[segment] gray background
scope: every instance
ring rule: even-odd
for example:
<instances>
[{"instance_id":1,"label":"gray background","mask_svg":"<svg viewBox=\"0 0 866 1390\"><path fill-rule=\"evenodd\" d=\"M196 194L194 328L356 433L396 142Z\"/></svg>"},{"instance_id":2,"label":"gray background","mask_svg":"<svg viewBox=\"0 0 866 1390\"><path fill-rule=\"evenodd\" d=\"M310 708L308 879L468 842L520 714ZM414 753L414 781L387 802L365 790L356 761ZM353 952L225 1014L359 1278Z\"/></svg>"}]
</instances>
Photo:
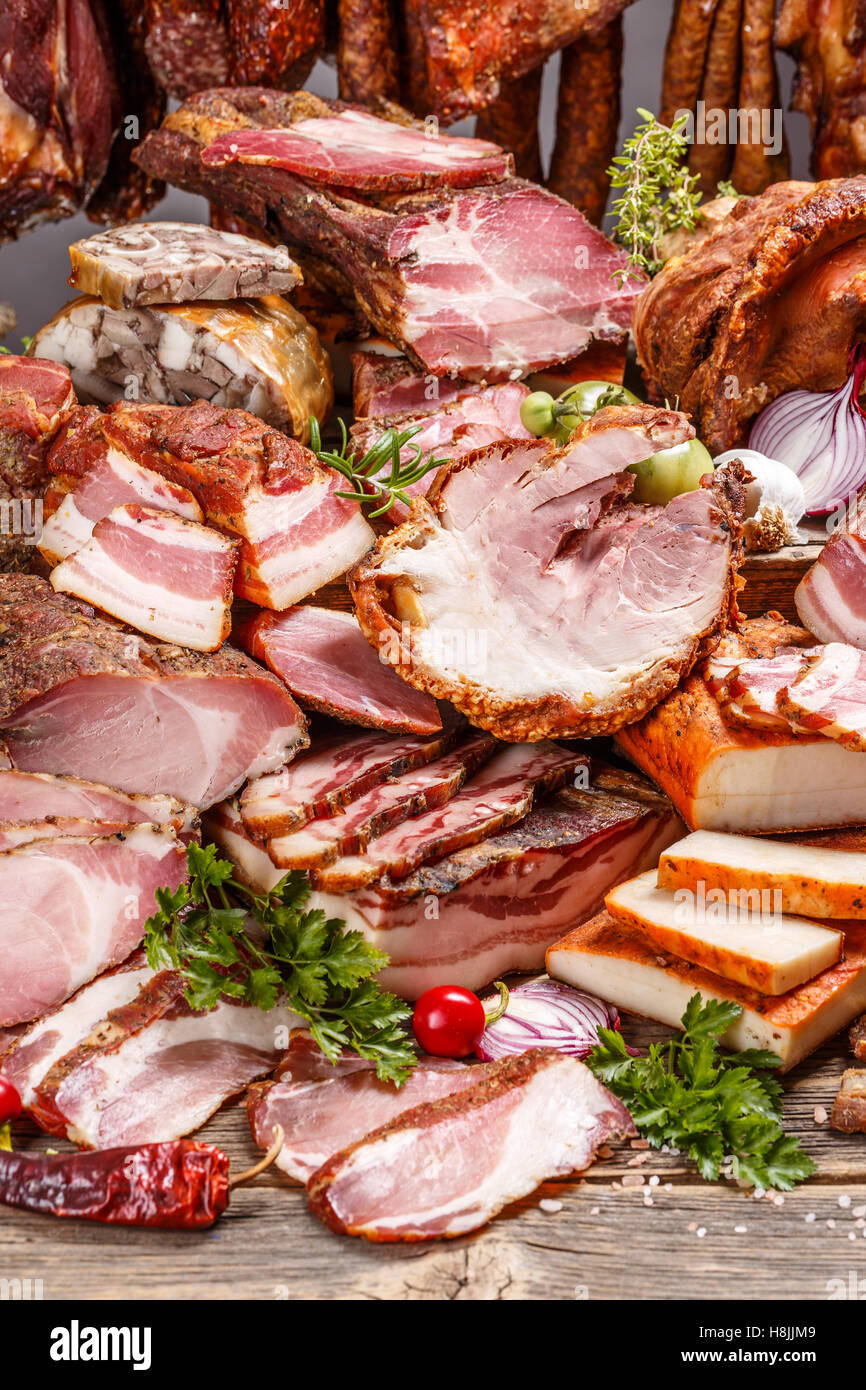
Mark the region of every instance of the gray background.
<instances>
[{"instance_id":1,"label":"gray background","mask_svg":"<svg viewBox=\"0 0 866 1390\"><path fill-rule=\"evenodd\" d=\"M59 223L45 225L16 243L0 247L0 300L12 303L18 315L18 330L7 337L4 344L14 351L18 346L18 334L32 335L71 295L65 281L69 271L67 250L69 243L93 231L93 226L83 214ZM625 11L625 54L620 144L635 124L635 108L640 105L657 112L665 38L672 6L670 0L639 0ZM787 113L786 126L791 151L793 177L809 178L809 127L804 115ZM173 190L153 212L151 218L181 220L207 220L207 206L204 200ZM559 59L555 56L546 67L542 103L541 124L544 159L549 158L554 129ZM336 72L320 61L307 86L323 96L336 96ZM794 64L785 54L778 57L786 114ZM453 133L471 133L472 122L450 128Z\"/></svg>"}]
</instances>

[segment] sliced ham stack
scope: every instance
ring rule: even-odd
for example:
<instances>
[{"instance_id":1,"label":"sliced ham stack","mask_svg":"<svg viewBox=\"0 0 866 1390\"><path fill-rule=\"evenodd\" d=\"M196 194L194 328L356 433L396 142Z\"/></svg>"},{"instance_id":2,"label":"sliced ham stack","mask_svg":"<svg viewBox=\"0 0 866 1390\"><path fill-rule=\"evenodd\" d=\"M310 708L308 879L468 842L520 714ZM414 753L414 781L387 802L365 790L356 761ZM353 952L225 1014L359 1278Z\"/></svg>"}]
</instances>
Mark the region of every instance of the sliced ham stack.
<instances>
[{"instance_id":1,"label":"sliced ham stack","mask_svg":"<svg viewBox=\"0 0 866 1390\"><path fill-rule=\"evenodd\" d=\"M364 637L354 615L310 605L291 608L282 614L263 611L235 629L232 638L275 673L303 706L330 714L349 723L403 733L431 733L441 728L442 721L434 700L404 683L377 654Z\"/></svg>"},{"instance_id":2,"label":"sliced ham stack","mask_svg":"<svg viewBox=\"0 0 866 1390\"><path fill-rule=\"evenodd\" d=\"M114 786L128 793L172 795L203 808L232 793L248 778L278 769L308 742L304 718L280 681L229 646L214 655L198 655L175 647L157 646L96 618L81 603L53 592L47 582L31 576L0 577L0 722L12 764L23 771L69 775Z\"/></svg>"}]
</instances>

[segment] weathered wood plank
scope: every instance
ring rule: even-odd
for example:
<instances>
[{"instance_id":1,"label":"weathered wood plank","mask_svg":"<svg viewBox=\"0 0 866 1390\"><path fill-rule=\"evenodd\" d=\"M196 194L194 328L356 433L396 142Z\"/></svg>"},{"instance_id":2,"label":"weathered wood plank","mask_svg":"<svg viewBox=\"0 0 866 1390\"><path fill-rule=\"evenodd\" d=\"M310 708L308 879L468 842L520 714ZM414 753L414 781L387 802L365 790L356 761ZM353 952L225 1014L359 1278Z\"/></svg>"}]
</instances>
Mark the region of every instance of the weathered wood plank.
<instances>
[{"instance_id":1,"label":"weathered wood plank","mask_svg":"<svg viewBox=\"0 0 866 1390\"><path fill-rule=\"evenodd\" d=\"M820 521L807 521L799 528L804 536L804 543L769 554L748 552L740 572L746 583L738 598L739 607L747 616L758 616L773 608L790 621L799 622L794 602L794 592L797 585L818 557L827 538L826 526Z\"/></svg>"}]
</instances>

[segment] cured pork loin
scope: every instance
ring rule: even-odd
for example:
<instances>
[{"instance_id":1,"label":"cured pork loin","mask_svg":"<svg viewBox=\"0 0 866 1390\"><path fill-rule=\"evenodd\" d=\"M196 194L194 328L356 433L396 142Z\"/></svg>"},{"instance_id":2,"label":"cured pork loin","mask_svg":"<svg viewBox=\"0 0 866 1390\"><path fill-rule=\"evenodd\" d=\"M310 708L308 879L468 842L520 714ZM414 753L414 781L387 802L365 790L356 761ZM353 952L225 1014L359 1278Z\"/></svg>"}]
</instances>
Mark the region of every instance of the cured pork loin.
<instances>
[{"instance_id":1,"label":"cured pork loin","mask_svg":"<svg viewBox=\"0 0 866 1390\"><path fill-rule=\"evenodd\" d=\"M308 119L332 120L334 106L304 93L287 96L257 89L199 92L145 140L135 156L144 169L203 195L327 267L329 279L355 297L372 324L425 371L487 382L503 381L578 354L594 339L623 339L629 323L637 287L627 279L618 286L613 276L626 265L624 255L575 209L538 186L508 177L487 187L437 188L400 194L388 182L393 164L389 143L404 140L405 125L384 122L389 135L376 159L366 159L367 178L382 178L385 188L357 190L353 199L280 167L246 163L206 164L206 151L224 136L220 151L242 132L247 153L258 147L267 158L271 132L290 131ZM438 140L431 140L427 178L439 175Z\"/></svg>"},{"instance_id":2,"label":"cured pork loin","mask_svg":"<svg viewBox=\"0 0 866 1390\"><path fill-rule=\"evenodd\" d=\"M740 629L741 652L750 658L777 662L776 651L781 650L789 686L780 688L776 677L748 683L756 706L766 700L768 685L786 727L768 726L761 710L747 713L745 696L740 696L742 717L731 722L728 706L720 704L704 677L696 672L642 720L618 731L616 740L622 750L670 796L690 828L745 833L777 832L859 825L866 817L866 758L837 738L827 711L822 715L819 687L808 686L802 695L791 695L799 689L785 648L802 647L805 668L815 641L811 633L769 618L745 622ZM788 698L805 707L788 711Z\"/></svg>"},{"instance_id":3,"label":"cured pork loin","mask_svg":"<svg viewBox=\"0 0 866 1390\"><path fill-rule=\"evenodd\" d=\"M2 142L0 149L0 241L10 240L40 223L72 215L84 208L106 172L119 112L119 101L100 8L86 0L4 0L0 20L0 107L3 111Z\"/></svg>"},{"instance_id":4,"label":"cured pork loin","mask_svg":"<svg viewBox=\"0 0 866 1390\"><path fill-rule=\"evenodd\" d=\"M94 616L84 604L53 592L45 581L31 576L0 577L0 723L13 765L23 771L67 774L147 795L165 793L202 808L222 799L248 779L276 769L308 742L304 718L282 683L230 646L213 655L197 655L175 647L155 645Z\"/></svg>"},{"instance_id":5,"label":"cured pork loin","mask_svg":"<svg viewBox=\"0 0 866 1390\"><path fill-rule=\"evenodd\" d=\"M301 282L300 272L283 247L272 247L254 239L193 223L155 222L113 228L74 243L69 247L72 270L68 283L84 294L97 297L115 310L148 304L181 303L198 300L228 300L285 294Z\"/></svg>"},{"instance_id":6,"label":"cured pork loin","mask_svg":"<svg viewBox=\"0 0 866 1390\"><path fill-rule=\"evenodd\" d=\"M305 448L245 412L221 410L206 401L185 408L119 404L102 416L83 407L72 429L59 438L52 451L49 468L67 488L101 463L139 481L138 464L159 473L170 483L192 492L208 523L241 538L240 561L236 578L236 593L266 607L283 610L344 572L369 549L375 536L356 504L337 496L343 480Z\"/></svg>"},{"instance_id":7,"label":"cured pork loin","mask_svg":"<svg viewBox=\"0 0 866 1390\"><path fill-rule=\"evenodd\" d=\"M0 571L29 569L39 537L42 495L49 480L46 457L50 442L75 404L70 375L66 367L41 359L0 354Z\"/></svg>"},{"instance_id":8,"label":"cured pork loin","mask_svg":"<svg viewBox=\"0 0 866 1390\"><path fill-rule=\"evenodd\" d=\"M479 1083L454 1095L418 1105L329 1158L307 1183L311 1209L334 1230L378 1241L411 1241L463 1235L486 1223L505 1206L534 1190L544 1180L586 1170L605 1141L637 1133L628 1111L580 1061L553 1050L539 1049L491 1063Z\"/></svg>"},{"instance_id":9,"label":"cured pork loin","mask_svg":"<svg viewBox=\"0 0 866 1390\"><path fill-rule=\"evenodd\" d=\"M334 1154L416 1106L483 1083L490 1067L424 1056L400 1089L377 1079L375 1064L346 1051L333 1066L307 1033L297 1029L291 1036L290 1047L273 1080L252 1085L247 1100L248 1118L255 1143L266 1151L272 1146L276 1126L280 1125L286 1137L275 1163L289 1176L304 1183Z\"/></svg>"},{"instance_id":10,"label":"cured pork loin","mask_svg":"<svg viewBox=\"0 0 866 1390\"><path fill-rule=\"evenodd\" d=\"M836 390L848 379L850 350L861 340L866 319L866 179L856 178L810 183L786 182L773 185L757 198L738 200L711 232L671 259L640 295L634 310L633 331L644 378L655 401L677 398L690 417L713 455L746 444L753 419L777 396L797 388L812 391Z\"/></svg>"},{"instance_id":11,"label":"cured pork loin","mask_svg":"<svg viewBox=\"0 0 866 1390\"><path fill-rule=\"evenodd\" d=\"M143 987L138 996L104 1030L99 1027L48 1069L36 1087L32 1113L37 1122L51 1133L64 1136L82 1147L98 1149L177 1138L198 1128L230 1097L244 1090L251 1081L275 1068L282 1055L278 1039L300 1025L303 1020L282 1005L268 1012L224 1000L208 1013L194 1013L182 998L183 978L165 971Z\"/></svg>"},{"instance_id":12,"label":"cured pork loin","mask_svg":"<svg viewBox=\"0 0 866 1390\"><path fill-rule=\"evenodd\" d=\"M309 605L291 608L283 613L261 612L235 630L232 638L255 658L265 663L285 684L301 705L332 715L347 722L398 733L434 733L443 724L434 699L403 683L364 638L354 615Z\"/></svg>"},{"instance_id":13,"label":"cured pork loin","mask_svg":"<svg viewBox=\"0 0 866 1390\"><path fill-rule=\"evenodd\" d=\"M727 623L734 600L734 578L741 551L742 488L734 478L713 476L706 487L678 496L663 510L630 506L633 477L625 468L693 436L693 429L681 414L642 407L607 407L582 425L559 450L545 440L495 445L469 453L440 471L426 501L416 501L411 518L379 541L376 550L352 571L350 585L363 632L411 684L453 704L475 724L511 741L609 733L637 719L674 688Z\"/></svg>"},{"instance_id":14,"label":"cured pork loin","mask_svg":"<svg viewBox=\"0 0 866 1390\"><path fill-rule=\"evenodd\" d=\"M606 892L616 883L656 864L659 852L677 838L682 828L669 803L637 780L610 773L589 789L566 788L539 802L519 823L419 868L400 880L385 876L356 891L339 894L314 890L310 904L344 920L391 959L380 977L383 987L412 1000L432 986L453 982L477 990L507 972L540 970L545 948L573 923L584 920L600 908ZM209 813L206 831L233 861L242 880L259 889L271 888L284 874L245 825L236 803L226 802ZM444 853L441 839L427 840L431 857Z\"/></svg>"},{"instance_id":15,"label":"cured pork loin","mask_svg":"<svg viewBox=\"0 0 866 1390\"><path fill-rule=\"evenodd\" d=\"M455 741L458 726L454 723L431 735L412 735L401 738L375 733L346 736L345 731L318 739L315 747L277 774L252 780L241 797L242 816L255 837L264 839L300 828L317 816L333 815L377 784L432 761L448 750Z\"/></svg>"},{"instance_id":16,"label":"cured pork loin","mask_svg":"<svg viewBox=\"0 0 866 1390\"><path fill-rule=\"evenodd\" d=\"M34 336L33 352L69 366L78 400L104 405L127 399L132 380L136 400L183 405L202 399L220 408L249 410L261 420L306 441L309 437L309 415L324 419L334 402L331 365L313 327L286 301L274 294L257 300L206 301L115 309L87 295L71 301Z\"/></svg>"},{"instance_id":17,"label":"cured pork loin","mask_svg":"<svg viewBox=\"0 0 866 1390\"><path fill-rule=\"evenodd\" d=\"M624 9L630 0L586 0L578 6L566 0L498 0L498 4L468 7L459 0L406 0L405 19L408 50L407 97L418 114L432 113L447 121L455 121L483 109L498 96L504 83L542 65L551 54L604 27Z\"/></svg>"},{"instance_id":18,"label":"cured pork loin","mask_svg":"<svg viewBox=\"0 0 866 1390\"><path fill-rule=\"evenodd\" d=\"M233 582L241 543L201 524L164 512L129 504L116 508L96 524L89 541L50 572L50 581L55 591L72 594L157 640L205 652L217 651L230 633Z\"/></svg>"},{"instance_id":19,"label":"cured pork loin","mask_svg":"<svg viewBox=\"0 0 866 1390\"><path fill-rule=\"evenodd\" d=\"M185 848L168 826L139 825L128 828L123 834L88 839L73 837L40 840L0 854L0 1027L36 1018L69 997L83 984L108 967L124 959L140 944L146 919L153 913L155 891L159 886L174 890L187 878Z\"/></svg>"}]
</instances>

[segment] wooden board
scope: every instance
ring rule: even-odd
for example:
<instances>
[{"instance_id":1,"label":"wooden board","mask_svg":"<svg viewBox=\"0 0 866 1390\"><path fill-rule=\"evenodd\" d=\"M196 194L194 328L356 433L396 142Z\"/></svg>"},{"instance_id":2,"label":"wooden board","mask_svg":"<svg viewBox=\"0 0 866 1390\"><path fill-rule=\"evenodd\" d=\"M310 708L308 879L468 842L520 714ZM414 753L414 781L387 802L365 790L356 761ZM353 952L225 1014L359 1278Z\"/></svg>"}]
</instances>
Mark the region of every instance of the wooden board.
<instances>
[{"instance_id":1,"label":"wooden board","mask_svg":"<svg viewBox=\"0 0 866 1390\"><path fill-rule=\"evenodd\" d=\"M866 1205L866 1136L842 1136L814 1123L815 1106L830 1108L842 1070L851 1060L842 1038L786 1078L786 1123L819 1163L819 1174L777 1205L748 1196L731 1183L703 1184L683 1159L650 1151L645 1163L643 1152L622 1145L581 1179L547 1184L473 1237L447 1242L387 1247L333 1235L309 1214L303 1191L274 1170L235 1194L229 1211L210 1233L183 1233L111 1229L84 1222L61 1221L0 1208L0 1269L4 1280L41 1280L44 1299L434 1300L779 1299L824 1300L859 1277L866 1292L866 1223L855 1212ZM241 1108L224 1108L199 1135L226 1148L235 1166L245 1166L256 1157ZM665 1034L663 1029L626 1020L625 1035L638 1046ZM47 1148L53 1142L18 1125L18 1147ZM654 1204L646 1207L643 1190L618 1185L641 1174ZM543 1196L563 1203L561 1210L549 1215L538 1207Z\"/></svg>"},{"instance_id":2,"label":"wooden board","mask_svg":"<svg viewBox=\"0 0 866 1390\"><path fill-rule=\"evenodd\" d=\"M769 554L748 552L740 572L746 583L739 596L739 607L748 617L759 616L772 608L781 613L783 617L796 623L800 622L794 604L794 592L797 585L817 559L828 537L824 523L819 520L804 522L799 528L804 536L804 543Z\"/></svg>"}]
</instances>

